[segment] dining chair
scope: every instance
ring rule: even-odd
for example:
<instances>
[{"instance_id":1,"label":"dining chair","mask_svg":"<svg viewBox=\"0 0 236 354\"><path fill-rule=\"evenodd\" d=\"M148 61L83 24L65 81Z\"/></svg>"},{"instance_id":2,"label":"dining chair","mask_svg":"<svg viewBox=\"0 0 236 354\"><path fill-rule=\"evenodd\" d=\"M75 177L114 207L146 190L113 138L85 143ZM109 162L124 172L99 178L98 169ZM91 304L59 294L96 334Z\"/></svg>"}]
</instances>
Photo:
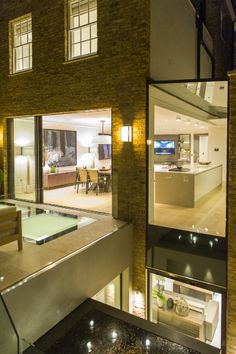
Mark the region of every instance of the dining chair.
<instances>
[{"instance_id":1,"label":"dining chair","mask_svg":"<svg viewBox=\"0 0 236 354\"><path fill-rule=\"evenodd\" d=\"M100 194L99 193L101 183L102 184L104 184L104 180L103 176L99 176L98 170L90 169L92 170L88 170L89 180L90 185L89 190L96 190L96 195Z\"/></svg>"},{"instance_id":2,"label":"dining chair","mask_svg":"<svg viewBox=\"0 0 236 354\"><path fill-rule=\"evenodd\" d=\"M76 168L76 186L77 194L79 190L79 186L85 184L86 192L87 195L88 193L88 173L87 169L81 168Z\"/></svg>"}]
</instances>

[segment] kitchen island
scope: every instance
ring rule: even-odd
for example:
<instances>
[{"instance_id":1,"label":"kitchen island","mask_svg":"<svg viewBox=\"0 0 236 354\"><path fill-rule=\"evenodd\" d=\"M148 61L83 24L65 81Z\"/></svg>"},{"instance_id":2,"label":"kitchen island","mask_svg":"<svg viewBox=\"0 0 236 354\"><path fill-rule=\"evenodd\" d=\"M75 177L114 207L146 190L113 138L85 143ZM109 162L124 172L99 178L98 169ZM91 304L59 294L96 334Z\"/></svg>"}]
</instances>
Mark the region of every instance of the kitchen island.
<instances>
[{"instance_id":1,"label":"kitchen island","mask_svg":"<svg viewBox=\"0 0 236 354\"><path fill-rule=\"evenodd\" d=\"M155 185L155 203L170 204L185 207L194 208L201 199L207 196L207 194L218 188L222 185L222 165L203 165L196 164L192 165L186 165L180 170L169 168L164 165L154 165Z\"/></svg>"}]
</instances>

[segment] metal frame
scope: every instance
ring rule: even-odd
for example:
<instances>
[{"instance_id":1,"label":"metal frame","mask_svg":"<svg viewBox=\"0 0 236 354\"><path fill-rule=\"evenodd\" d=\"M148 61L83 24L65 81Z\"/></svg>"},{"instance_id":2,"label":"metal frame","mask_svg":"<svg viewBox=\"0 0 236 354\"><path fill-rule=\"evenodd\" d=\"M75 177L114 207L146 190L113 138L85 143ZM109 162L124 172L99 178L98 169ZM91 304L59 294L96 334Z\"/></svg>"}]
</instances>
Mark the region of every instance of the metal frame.
<instances>
[{"instance_id":1,"label":"metal frame","mask_svg":"<svg viewBox=\"0 0 236 354\"><path fill-rule=\"evenodd\" d=\"M147 301L146 299L147 307L148 318L149 320L150 306L150 272L155 272L153 273L169 277L173 279L179 279L180 281L192 284L196 284L196 286L202 287L206 289L213 289L218 292L222 294L222 299L221 332L222 336L221 340L222 354L226 354L226 319L227 297L227 288L216 286L196 280L186 278L175 274L171 274L167 272L156 269L151 268L147 266L147 251L145 255L145 260L146 268L148 272L147 283ZM217 79L211 78L209 79L196 79L170 80L166 80L158 81L150 79L147 80L147 102L146 113L147 117L146 132L146 137L148 140L149 134L149 89L150 85L159 84L183 83L196 82L211 82L228 81L228 89L229 87L229 79L227 78ZM146 157L147 161L146 168L146 191L147 195L146 202L146 211L147 209L146 220L147 229L146 236L146 251L147 249L148 230L149 220L149 208L148 204L149 196L149 156L147 146L146 147ZM228 197L228 177L226 183L226 240L227 240L228 228ZM229 134L227 133L227 176L229 176ZM228 242L227 242L226 261L226 274L227 278L226 281L227 283L228 275L227 276L228 269L227 265L228 263ZM228 98L227 117L229 117L229 89L228 92ZM229 119L227 119L227 132L229 128Z\"/></svg>"}]
</instances>

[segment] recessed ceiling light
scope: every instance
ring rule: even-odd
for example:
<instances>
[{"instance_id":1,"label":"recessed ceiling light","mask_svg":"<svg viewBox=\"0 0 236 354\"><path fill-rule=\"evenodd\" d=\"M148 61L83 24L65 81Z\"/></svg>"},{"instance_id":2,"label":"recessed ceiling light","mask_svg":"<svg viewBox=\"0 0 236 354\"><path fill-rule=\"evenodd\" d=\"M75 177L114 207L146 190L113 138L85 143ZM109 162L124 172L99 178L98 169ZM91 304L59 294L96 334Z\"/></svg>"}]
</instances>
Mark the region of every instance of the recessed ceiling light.
<instances>
[{"instance_id":1,"label":"recessed ceiling light","mask_svg":"<svg viewBox=\"0 0 236 354\"><path fill-rule=\"evenodd\" d=\"M195 123L194 126L197 127L198 127L198 123Z\"/></svg>"},{"instance_id":2,"label":"recessed ceiling light","mask_svg":"<svg viewBox=\"0 0 236 354\"><path fill-rule=\"evenodd\" d=\"M178 122L182 121L181 120L181 116L177 115L176 120Z\"/></svg>"},{"instance_id":3,"label":"recessed ceiling light","mask_svg":"<svg viewBox=\"0 0 236 354\"><path fill-rule=\"evenodd\" d=\"M205 128L205 125L201 125L201 128Z\"/></svg>"},{"instance_id":4,"label":"recessed ceiling light","mask_svg":"<svg viewBox=\"0 0 236 354\"><path fill-rule=\"evenodd\" d=\"M187 124L189 125L190 124L190 120L187 120L186 123Z\"/></svg>"}]
</instances>

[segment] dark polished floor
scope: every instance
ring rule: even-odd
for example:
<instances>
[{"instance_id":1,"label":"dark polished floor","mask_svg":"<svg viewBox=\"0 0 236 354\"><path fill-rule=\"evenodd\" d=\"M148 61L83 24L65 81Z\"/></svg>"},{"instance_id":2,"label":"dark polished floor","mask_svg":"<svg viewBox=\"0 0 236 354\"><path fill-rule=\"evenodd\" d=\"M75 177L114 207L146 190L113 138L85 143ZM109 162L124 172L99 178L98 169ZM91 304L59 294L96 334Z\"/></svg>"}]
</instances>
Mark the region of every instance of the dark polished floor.
<instances>
[{"instance_id":1,"label":"dark polished floor","mask_svg":"<svg viewBox=\"0 0 236 354\"><path fill-rule=\"evenodd\" d=\"M35 343L35 348L26 350L24 354L34 354L37 347L40 351L39 353L52 354L85 354L89 353L100 354L137 354L141 353L154 354L212 354L219 353L207 345L199 342L199 350L196 346L196 341L192 341L189 337L171 332L167 329L136 317L93 300L88 300L74 311L50 331Z\"/></svg>"}]
</instances>

